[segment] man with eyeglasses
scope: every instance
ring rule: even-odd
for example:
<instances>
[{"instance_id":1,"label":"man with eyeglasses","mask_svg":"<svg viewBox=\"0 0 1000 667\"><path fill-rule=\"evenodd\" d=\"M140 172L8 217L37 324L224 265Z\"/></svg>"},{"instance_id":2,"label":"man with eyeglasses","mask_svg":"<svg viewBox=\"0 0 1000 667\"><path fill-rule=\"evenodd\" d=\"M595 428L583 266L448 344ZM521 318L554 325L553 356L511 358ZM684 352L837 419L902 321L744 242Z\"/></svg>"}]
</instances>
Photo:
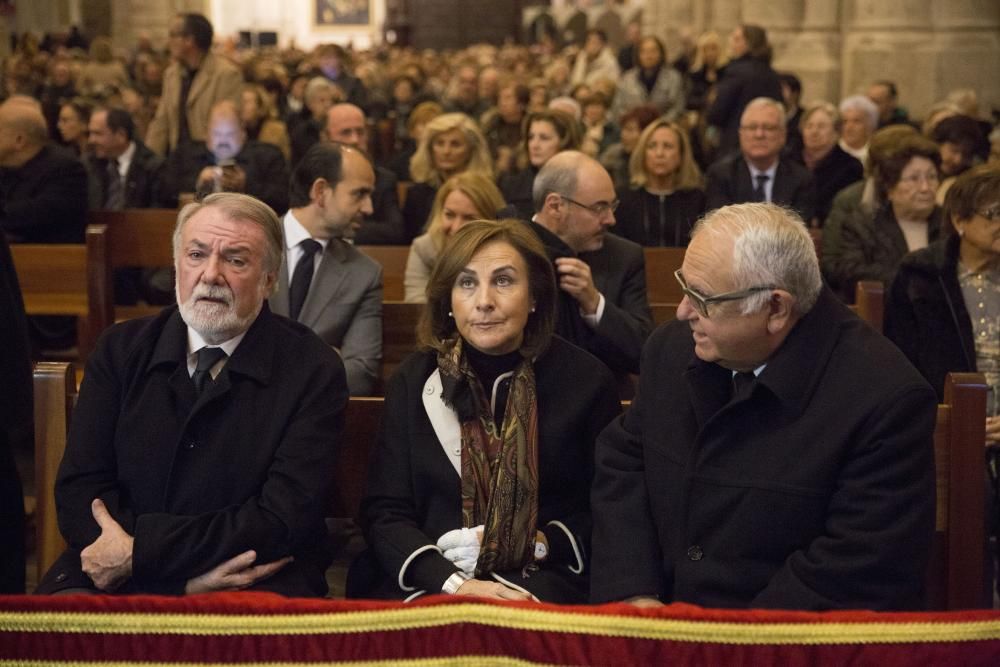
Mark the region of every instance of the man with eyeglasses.
<instances>
[{"instance_id":1,"label":"man with eyeglasses","mask_svg":"<svg viewBox=\"0 0 1000 667\"><path fill-rule=\"evenodd\" d=\"M680 601L710 607L804 609L916 609L922 606L923 582L934 530L935 483L932 439L937 402L933 391L897 348L844 307L822 282L812 240L799 218L771 204L754 203L719 208L697 225L677 278L684 293L675 321L655 331L644 349L638 394L629 411L606 428L597 441L592 507L594 524L591 590L593 602L624 600L647 606Z\"/></svg>"},{"instance_id":2,"label":"man with eyeglasses","mask_svg":"<svg viewBox=\"0 0 1000 667\"><path fill-rule=\"evenodd\" d=\"M710 211L722 206L747 202L771 202L793 208L805 221L811 222L815 214L814 193L811 175L806 168L792 160L782 160L780 156L786 142L785 109L780 101L760 96L751 101L743 112L739 129L740 151L723 157L710 166L706 173L706 210Z\"/></svg>"},{"instance_id":3,"label":"man with eyeglasses","mask_svg":"<svg viewBox=\"0 0 1000 667\"><path fill-rule=\"evenodd\" d=\"M560 291L556 333L595 355L621 378L639 371L639 359L643 344L653 327L646 289L644 257L641 246L607 232L615 223L614 211L618 205L612 180L606 170L595 160L577 151L564 151L552 157L539 172L533 183L533 199L536 213L530 224L543 243L553 263Z\"/></svg>"}]
</instances>

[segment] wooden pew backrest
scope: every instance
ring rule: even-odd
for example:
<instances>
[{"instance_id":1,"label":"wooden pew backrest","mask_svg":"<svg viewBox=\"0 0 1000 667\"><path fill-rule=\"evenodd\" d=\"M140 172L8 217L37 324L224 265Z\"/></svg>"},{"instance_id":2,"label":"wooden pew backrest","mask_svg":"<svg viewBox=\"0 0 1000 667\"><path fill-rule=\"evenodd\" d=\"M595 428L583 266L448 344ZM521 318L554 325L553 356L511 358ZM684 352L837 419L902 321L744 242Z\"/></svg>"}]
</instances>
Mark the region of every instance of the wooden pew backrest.
<instances>
[{"instance_id":1,"label":"wooden pew backrest","mask_svg":"<svg viewBox=\"0 0 1000 667\"><path fill-rule=\"evenodd\" d=\"M108 257L106 225L89 225L86 230L86 244L11 244L11 253L28 315L67 315L79 318L79 352L82 359L86 358L101 332L113 322L112 274Z\"/></svg>"},{"instance_id":2,"label":"wooden pew backrest","mask_svg":"<svg viewBox=\"0 0 1000 667\"><path fill-rule=\"evenodd\" d=\"M351 397L348 402L345 418L344 436L333 477L334 481L327 515L336 518L359 518L361 500L364 495L370 457L374 447L384 408L384 400L380 397Z\"/></svg>"},{"instance_id":3,"label":"wooden pew backrest","mask_svg":"<svg viewBox=\"0 0 1000 667\"><path fill-rule=\"evenodd\" d=\"M66 547L58 527L54 494L55 478L65 449L70 419L76 392L76 380L73 364L62 362L40 362L35 364L33 376L35 440L36 537L37 581L41 581L42 577Z\"/></svg>"},{"instance_id":4,"label":"wooden pew backrest","mask_svg":"<svg viewBox=\"0 0 1000 667\"><path fill-rule=\"evenodd\" d=\"M936 477L936 522L933 551L927 577L928 609L951 610L991 607L992 601L984 561L986 545L985 489L986 479L984 451L985 440L986 388L984 375L969 373L951 373L946 378L944 404L938 406L934 438Z\"/></svg>"},{"instance_id":5,"label":"wooden pew backrest","mask_svg":"<svg viewBox=\"0 0 1000 667\"><path fill-rule=\"evenodd\" d=\"M373 245L356 246L362 252L380 264L383 268L383 301L403 301L405 297L404 280L406 263L409 255L409 246Z\"/></svg>"}]
</instances>

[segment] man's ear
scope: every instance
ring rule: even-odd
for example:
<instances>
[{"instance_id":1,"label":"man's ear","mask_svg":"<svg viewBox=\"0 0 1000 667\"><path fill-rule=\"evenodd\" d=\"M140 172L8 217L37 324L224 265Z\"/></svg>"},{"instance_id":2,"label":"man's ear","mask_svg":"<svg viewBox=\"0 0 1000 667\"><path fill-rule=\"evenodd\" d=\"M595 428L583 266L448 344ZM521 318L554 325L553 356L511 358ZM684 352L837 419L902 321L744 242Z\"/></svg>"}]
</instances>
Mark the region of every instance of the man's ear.
<instances>
[{"instance_id":1,"label":"man's ear","mask_svg":"<svg viewBox=\"0 0 1000 667\"><path fill-rule=\"evenodd\" d=\"M785 290L777 289L772 291L770 299L767 306L768 314L767 325L769 333L776 334L792 326L797 319L795 312L795 305L796 301L795 297Z\"/></svg>"},{"instance_id":2,"label":"man's ear","mask_svg":"<svg viewBox=\"0 0 1000 667\"><path fill-rule=\"evenodd\" d=\"M322 206L323 196L325 191L329 186L325 178L316 178L314 181L310 189L309 195L311 203Z\"/></svg>"},{"instance_id":3,"label":"man's ear","mask_svg":"<svg viewBox=\"0 0 1000 667\"><path fill-rule=\"evenodd\" d=\"M562 196L557 193L551 192L546 195L543 204L543 209L554 214L559 214L564 204Z\"/></svg>"}]
</instances>

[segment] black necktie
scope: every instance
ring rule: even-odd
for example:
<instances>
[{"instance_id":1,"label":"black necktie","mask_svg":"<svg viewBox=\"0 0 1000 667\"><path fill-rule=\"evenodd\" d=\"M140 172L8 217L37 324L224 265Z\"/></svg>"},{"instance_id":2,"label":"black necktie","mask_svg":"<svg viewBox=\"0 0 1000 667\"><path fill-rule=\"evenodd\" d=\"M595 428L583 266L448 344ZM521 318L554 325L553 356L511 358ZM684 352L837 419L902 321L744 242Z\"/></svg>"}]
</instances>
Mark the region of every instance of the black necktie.
<instances>
[{"instance_id":1,"label":"black necktie","mask_svg":"<svg viewBox=\"0 0 1000 667\"><path fill-rule=\"evenodd\" d=\"M104 209L112 210L120 210L124 208L124 195L123 186L117 159L112 158L108 163L108 182Z\"/></svg>"},{"instance_id":2,"label":"black necktie","mask_svg":"<svg viewBox=\"0 0 1000 667\"><path fill-rule=\"evenodd\" d=\"M767 200L765 187L770 177L766 174L759 174L755 176L756 184L753 194L753 201L758 202L766 202Z\"/></svg>"},{"instance_id":3,"label":"black necktie","mask_svg":"<svg viewBox=\"0 0 1000 667\"><path fill-rule=\"evenodd\" d=\"M210 369L219 361L227 356L224 350L218 347L203 347L197 351L197 359L196 368L191 377L198 395L202 393L206 384L210 379Z\"/></svg>"},{"instance_id":4,"label":"black necktie","mask_svg":"<svg viewBox=\"0 0 1000 667\"><path fill-rule=\"evenodd\" d=\"M752 372L737 372L733 377L734 391L733 396L734 400L740 398L745 398L749 396L756 380L756 375Z\"/></svg>"},{"instance_id":5,"label":"black necktie","mask_svg":"<svg viewBox=\"0 0 1000 667\"><path fill-rule=\"evenodd\" d=\"M314 271L314 255L321 250L322 245L312 239L306 239L300 243L303 253L295 267L290 285L289 296L289 317L294 320L298 320L303 305L307 295Z\"/></svg>"}]
</instances>

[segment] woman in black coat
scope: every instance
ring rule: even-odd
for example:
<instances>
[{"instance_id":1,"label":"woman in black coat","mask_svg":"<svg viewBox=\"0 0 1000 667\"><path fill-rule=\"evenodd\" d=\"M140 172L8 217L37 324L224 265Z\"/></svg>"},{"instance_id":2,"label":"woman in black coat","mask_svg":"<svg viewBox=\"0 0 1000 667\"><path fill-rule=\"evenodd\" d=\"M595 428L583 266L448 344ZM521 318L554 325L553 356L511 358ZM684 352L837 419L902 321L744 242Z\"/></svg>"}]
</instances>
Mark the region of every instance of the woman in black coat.
<instances>
[{"instance_id":1,"label":"woman in black coat","mask_svg":"<svg viewBox=\"0 0 1000 667\"><path fill-rule=\"evenodd\" d=\"M791 156L811 171L815 190L815 205L816 219L806 222L815 227L821 226L829 213L833 199L842 189L863 178L863 167L860 161L843 150L838 144L841 122L837 109L831 103L821 102L812 105L803 112L800 123L803 140L801 151Z\"/></svg>"},{"instance_id":2,"label":"woman in black coat","mask_svg":"<svg viewBox=\"0 0 1000 667\"><path fill-rule=\"evenodd\" d=\"M502 174L498 180L498 185L506 203L515 209L518 217L524 220L530 220L535 212L532 196L533 181L541 167L556 153L566 150L578 150L582 140L582 132L580 123L566 113L558 110L546 109L527 113L522 123L522 139L517 158L517 171Z\"/></svg>"},{"instance_id":3,"label":"woman in black coat","mask_svg":"<svg viewBox=\"0 0 1000 667\"><path fill-rule=\"evenodd\" d=\"M424 593L582 603L588 599L587 557L591 526L589 495L593 471L593 449L596 436L620 411L615 382L609 370L593 357L553 335L556 289L551 264L530 228L517 220L499 222L474 221L460 228L434 270L428 286L428 303L418 333L425 350L409 357L389 383L384 417L369 474L367 493L362 506L362 523L369 549L351 569L347 591L350 596L411 598Z\"/></svg>"},{"instance_id":4,"label":"woman in black coat","mask_svg":"<svg viewBox=\"0 0 1000 667\"><path fill-rule=\"evenodd\" d=\"M705 195L700 172L694 160L686 131L676 123L660 119L648 125L641 135L630 160L630 188L619 193L621 204L615 215L616 221L614 232L643 246L686 246L695 222L705 211Z\"/></svg>"},{"instance_id":5,"label":"woman in black coat","mask_svg":"<svg viewBox=\"0 0 1000 667\"><path fill-rule=\"evenodd\" d=\"M772 52L765 30L758 26L745 24L736 27L730 35L729 50L732 57L717 85L715 99L706 112L706 119L709 124L720 128L721 134L717 155L721 157L739 148L738 128L743 110L750 101L758 97L769 97L779 101L783 99L779 77L770 64Z\"/></svg>"}]
</instances>

